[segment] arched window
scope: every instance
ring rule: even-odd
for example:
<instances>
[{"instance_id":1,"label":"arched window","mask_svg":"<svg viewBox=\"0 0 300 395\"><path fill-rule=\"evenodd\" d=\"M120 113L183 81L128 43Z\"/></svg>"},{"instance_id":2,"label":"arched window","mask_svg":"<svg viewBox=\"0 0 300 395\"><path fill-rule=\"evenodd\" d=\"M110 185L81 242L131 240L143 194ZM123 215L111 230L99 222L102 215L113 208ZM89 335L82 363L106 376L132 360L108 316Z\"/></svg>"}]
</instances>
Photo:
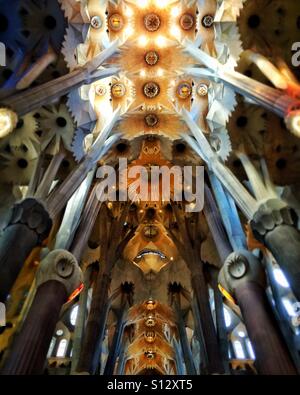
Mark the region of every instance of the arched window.
<instances>
[{"instance_id":1,"label":"arched window","mask_svg":"<svg viewBox=\"0 0 300 395\"><path fill-rule=\"evenodd\" d=\"M246 342L247 349L250 357L251 359L255 360L255 354L251 343L249 339L247 339Z\"/></svg>"},{"instance_id":2,"label":"arched window","mask_svg":"<svg viewBox=\"0 0 300 395\"><path fill-rule=\"evenodd\" d=\"M232 357L232 353L230 347L228 347L228 356L230 360Z\"/></svg>"},{"instance_id":3,"label":"arched window","mask_svg":"<svg viewBox=\"0 0 300 395\"><path fill-rule=\"evenodd\" d=\"M244 338L246 337L246 333L242 330L239 330L237 334L238 334L239 337Z\"/></svg>"},{"instance_id":4,"label":"arched window","mask_svg":"<svg viewBox=\"0 0 300 395\"><path fill-rule=\"evenodd\" d=\"M276 268L273 270L274 276L274 277L277 283L284 288L289 288L289 284L284 274L280 268Z\"/></svg>"},{"instance_id":5,"label":"arched window","mask_svg":"<svg viewBox=\"0 0 300 395\"><path fill-rule=\"evenodd\" d=\"M79 306L77 305L75 306L74 306L71 312L70 317L70 321L73 326L77 325L76 324L77 317L78 313Z\"/></svg>"},{"instance_id":6,"label":"arched window","mask_svg":"<svg viewBox=\"0 0 300 395\"><path fill-rule=\"evenodd\" d=\"M232 323L232 319L230 314L226 308L223 309L224 313L225 324L227 328L230 327L231 323Z\"/></svg>"},{"instance_id":7,"label":"arched window","mask_svg":"<svg viewBox=\"0 0 300 395\"><path fill-rule=\"evenodd\" d=\"M292 317L296 316L296 311L294 306L295 304L291 302L292 301L287 298L283 298L282 301L283 304L288 314Z\"/></svg>"},{"instance_id":8,"label":"arched window","mask_svg":"<svg viewBox=\"0 0 300 395\"><path fill-rule=\"evenodd\" d=\"M59 344L56 355L58 357L63 357L61 358L65 357L67 349L68 341L66 339L62 339Z\"/></svg>"},{"instance_id":9,"label":"arched window","mask_svg":"<svg viewBox=\"0 0 300 395\"><path fill-rule=\"evenodd\" d=\"M57 337L58 336L62 336L64 333L62 329L58 329L56 332Z\"/></svg>"},{"instance_id":10,"label":"arched window","mask_svg":"<svg viewBox=\"0 0 300 395\"><path fill-rule=\"evenodd\" d=\"M237 340L233 342L233 345L237 360L238 359L244 359L246 358L244 350L241 342Z\"/></svg>"},{"instance_id":11,"label":"arched window","mask_svg":"<svg viewBox=\"0 0 300 395\"><path fill-rule=\"evenodd\" d=\"M54 349L56 343L56 339L54 336L51 340L51 342L48 350L47 357L48 358L50 358Z\"/></svg>"}]
</instances>

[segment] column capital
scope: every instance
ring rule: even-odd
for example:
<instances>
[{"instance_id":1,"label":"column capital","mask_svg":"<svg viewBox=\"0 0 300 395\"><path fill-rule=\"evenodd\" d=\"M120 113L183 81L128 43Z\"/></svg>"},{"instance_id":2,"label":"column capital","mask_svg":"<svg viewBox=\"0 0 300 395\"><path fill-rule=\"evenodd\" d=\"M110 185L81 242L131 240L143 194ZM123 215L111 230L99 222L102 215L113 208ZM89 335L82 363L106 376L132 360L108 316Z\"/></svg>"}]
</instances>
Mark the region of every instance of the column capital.
<instances>
[{"instance_id":1,"label":"column capital","mask_svg":"<svg viewBox=\"0 0 300 395\"><path fill-rule=\"evenodd\" d=\"M51 229L52 225L52 221L46 208L43 202L38 200L34 198L28 198L16 203L13 207L11 217L8 226L19 224L22 224L26 226L30 229L36 232L38 236L38 243L41 243L48 235Z\"/></svg>"},{"instance_id":2,"label":"column capital","mask_svg":"<svg viewBox=\"0 0 300 395\"><path fill-rule=\"evenodd\" d=\"M83 281L83 277L82 272L79 266L75 257L69 252L65 250L54 250L47 255L43 260L40 265L39 270L37 274L37 287L41 286L44 283L52 280L57 281L61 283L65 286L68 295L71 295L74 290L78 288Z\"/></svg>"},{"instance_id":3,"label":"column capital","mask_svg":"<svg viewBox=\"0 0 300 395\"><path fill-rule=\"evenodd\" d=\"M257 210L250 221L250 225L253 232L255 236L258 240L262 241L267 233L275 229L277 226L284 225L295 226L295 218L293 218L292 211L288 205L285 202L278 198L272 198L262 202L259 206Z\"/></svg>"},{"instance_id":4,"label":"column capital","mask_svg":"<svg viewBox=\"0 0 300 395\"><path fill-rule=\"evenodd\" d=\"M245 250L240 250L234 252L229 255L224 264L219 274L219 282L222 287L228 292L232 295L235 295L236 289L245 283L249 282L253 282L258 284L264 288L266 284L265 273L262 266L260 261L250 252Z\"/></svg>"}]
</instances>

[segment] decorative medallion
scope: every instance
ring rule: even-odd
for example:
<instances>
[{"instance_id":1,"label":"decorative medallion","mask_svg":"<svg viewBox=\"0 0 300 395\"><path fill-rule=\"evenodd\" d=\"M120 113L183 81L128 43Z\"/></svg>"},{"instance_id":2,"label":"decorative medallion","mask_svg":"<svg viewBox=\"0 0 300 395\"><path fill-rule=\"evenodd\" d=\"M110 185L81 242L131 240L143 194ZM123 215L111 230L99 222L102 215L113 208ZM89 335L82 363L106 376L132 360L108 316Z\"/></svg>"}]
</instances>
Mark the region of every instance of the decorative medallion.
<instances>
[{"instance_id":1,"label":"decorative medallion","mask_svg":"<svg viewBox=\"0 0 300 395\"><path fill-rule=\"evenodd\" d=\"M123 28L124 24L124 22L122 16L118 14L114 14L110 16L109 21L109 27L114 31L119 31Z\"/></svg>"},{"instance_id":2,"label":"decorative medallion","mask_svg":"<svg viewBox=\"0 0 300 395\"><path fill-rule=\"evenodd\" d=\"M209 28L212 27L212 26L214 22L214 17L211 15L205 15L202 19L202 24L205 28Z\"/></svg>"},{"instance_id":3,"label":"decorative medallion","mask_svg":"<svg viewBox=\"0 0 300 395\"><path fill-rule=\"evenodd\" d=\"M197 94L201 97L203 97L207 95L208 93L208 86L206 84L202 83L200 83L197 88Z\"/></svg>"},{"instance_id":4,"label":"decorative medallion","mask_svg":"<svg viewBox=\"0 0 300 395\"><path fill-rule=\"evenodd\" d=\"M91 19L91 26L95 29L99 29L101 28L103 23L102 24L102 20L100 16L93 16Z\"/></svg>"},{"instance_id":5,"label":"decorative medallion","mask_svg":"<svg viewBox=\"0 0 300 395\"><path fill-rule=\"evenodd\" d=\"M187 30L191 30L193 28L194 24L194 17L190 14L185 14L181 16L180 21L180 25L182 29Z\"/></svg>"},{"instance_id":6,"label":"decorative medallion","mask_svg":"<svg viewBox=\"0 0 300 395\"><path fill-rule=\"evenodd\" d=\"M158 84L154 82L149 82L145 84L143 88L144 95L148 98L154 98L158 96L160 92L160 88Z\"/></svg>"},{"instance_id":7,"label":"decorative medallion","mask_svg":"<svg viewBox=\"0 0 300 395\"><path fill-rule=\"evenodd\" d=\"M98 97L99 95L100 97L105 95L107 92L107 90L105 86L100 84L95 87L95 91Z\"/></svg>"},{"instance_id":8,"label":"decorative medallion","mask_svg":"<svg viewBox=\"0 0 300 395\"><path fill-rule=\"evenodd\" d=\"M151 310L150 311L155 309L157 306L157 302L156 302L151 299L150 299L146 302L146 306L147 310Z\"/></svg>"},{"instance_id":9,"label":"decorative medallion","mask_svg":"<svg viewBox=\"0 0 300 395\"><path fill-rule=\"evenodd\" d=\"M146 63L150 66L153 66L157 64L159 60L159 56L157 52L155 51L150 51L146 53L145 58Z\"/></svg>"},{"instance_id":10,"label":"decorative medallion","mask_svg":"<svg viewBox=\"0 0 300 395\"><path fill-rule=\"evenodd\" d=\"M123 98L126 93L126 87L121 83L116 83L114 84L113 84L111 89L112 95L116 98Z\"/></svg>"},{"instance_id":11,"label":"decorative medallion","mask_svg":"<svg viewBox=\"0 0 300 395\"><path fill-rule=\"evenodd\" d=\"M144 18L144 25L147 31L148 30L150 32L154 32L158 30L160 28L161 22L160 18L157 14L153 13L149 13L151 14L147 14Z\"/></svg>"},{"instance_id":12,"label":"decorative medallion","mask_svg":"<svg viewBox=\"0 0 300 395\"><path fill-rule=\"evenodd\" d=\"M155 357L155 352L151 349L147 350L145 353L145 357L146 355L147 359L154 359Z\"/></svg>"},{"instance_id":13,"label":"decorative medallion","mask_svg":"<svg viewBox=\"0 0 300 395\"><path fill-rule=\"evenodd\" d=\"M159 122L159 119L157 115L155 114L149 114L145 116L145 122L148 127L152 127L156 126Z\"/></svg>"},{"instance_id":14,"label":"decorative medallion","mask_svg":"<svg viewBox=\"0 0 300 395\"><path fill-rule=\"evenodd\" d=\"M249 265L247 260L244 256L237 253L230 256L229 256L228 260L226 263L228 266L228 270L231 276L236 279L240 279L240 278L244 277L247 272L248 268L248 264Z\"/></svg>"},{"instance_id":15,"label":"decorative medallion","mask_svg":"<svg viewBox=\"0 0 300 395\"><path fill-rule=\"evenodd\" d=\"M149 315L146 319L145 324L148 327L154 327L156 325L156 321L155 321L154 317Z\"/></svg>"},{"instance_id":16,"label":"decorative medallion","mask_svg":"<svg viewBox=\"0 0 300 395\"><path fill-rule=\"evenodd\" d=\"M67 278L71 276L74 271L74 261L73 263L70 259L62 257L62 258L57 259L57 260L55 263L55 270L58 275L63 278Z\"/></svg>"},{"instance_id":17,"label":"decorative medallion","mask_svg":"<svg viewBox=\"0 0 300 395\"><path fill-rule=\"evenodd\" d=\"M191 84L187 82L182 82L184 83L180 83L177 88L177 96L181 99L186 99L190 97L192 93L192 88Z\"/></svg>"},{"instance_id":18,"label":"decorative medallion","mask_svg":"<svg viewBox=\"0 0 300 395\"><path fill-rule=\"evenodd\" d=\"M155 332L151 331L147 332L145 335L145 339L147 343L153 343L155 340Z\"/></svg>"}]
</instances>

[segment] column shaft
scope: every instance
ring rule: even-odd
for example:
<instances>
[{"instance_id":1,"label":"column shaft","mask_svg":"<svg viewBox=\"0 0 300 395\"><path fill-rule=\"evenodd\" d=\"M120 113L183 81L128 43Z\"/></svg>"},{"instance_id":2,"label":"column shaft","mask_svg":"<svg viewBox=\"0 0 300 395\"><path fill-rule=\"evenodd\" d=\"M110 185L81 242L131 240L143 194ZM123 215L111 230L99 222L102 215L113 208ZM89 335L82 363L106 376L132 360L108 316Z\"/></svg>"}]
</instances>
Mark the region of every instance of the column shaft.
<instances>
[{"instance_id":1,"label":"column shaft","mask_svg":"<svg viewBox=\"0 0 300 395\"><path fill-rule=\"evenodd\" d=\"M107 315L109 308L108 299L108 294L110 282L110 279L108 275L99 273L99 276L93 292L91 309L90 312L83 342L80 356L77 369L78 372L86 372L94 375L100 362L101 352L101 345L103 341L106 324Z\"/></svg>"},{"instance_id":2,"label":"column shaft","mask_svg":"<svg viewBox=\"0 0 300 395\"><path fill-rule=\"evenodd\" d=\"M118 355L119 357L121 342L122 338L124 329L124 319L126 310L124 305L119 312L112 343L111 349L109 353L104 372L104 375L113 375L116 362Z\"/></svg>"},{"instance_id":3,"label":"column shaft","mask_svg":"<svg viewBox=\"0 0 300 395\"><path fill-rule=\"evenodd\" d=\"M274 228L274 230L268 232L265 237L265 243L267 247L273 255L285 274L294 293L297 299L300 301L300 232L294 227L287 225L281 225Z\"/></svg>"},{"instance_id":4,"label":"column shaft","mask_svg":"<svg viewBox=\"0 0 300 395\"><path fill-rule=\"evenodd\" d=\"M225 323L224 313L223 298L221 293L218 287L218 273L214 268L211 272L212 278L212 285L214 293L215 310L216 320L217 333L220 346L220 351L222 358L224 369L227 374L230 372L229 365L229 358L228 354L229 348L228 336Z\"/></svg>"},{"instance_id":5,"label":"column shaft","mask_svg":"<svg viewBox=\"0 0 300 395\"><path fill-rule=\"evenodd\" d=\"M256 362L259 373L265 375L295 375L296 371L280 333L278 330L263 288L259 285L253 282L245 282L237 287L235 292L237 301L240 307L251 342L252 342L256 357Z\"/></svg>"},{"instance_id":6,"label":"column shaft","mask_svg":"<svg viewBox=\"0 0 300 395\"><path fill-rule=\"evenodd\" d=\"M87 305L89 289L91 280L90 279L92 270L94 269L90 266L85 270L84 281L84 288L80 295L79 304L78 314L75 327L74 333L73 348L72 359L71 374L73 374L76 370L77 365L79 357L81 350L82 340L84 335L84 331L87 313Z\"/></svg>"},{"instance_id":7,"label":"column shaft","mask_svg":"<svg viewBox=\"0 0 300 395\"><path fill-rule=\"evenodd\" d=\"M1 374L8 375L19 375L42 374L45 365L47 353L56 324L59 318L59 314L62 306L66 301L67 297L67 292L65 286L61 283L54 280L50 280L39 286L27 317L20 332L16 338L3 370Z\"/></svg>"},{"instance_id":8,"label":"column shaft","mask_svg":"<svg viewBox=\"0 0 300 395\"><path fill-rule=\"evenodd\" d=\"M206 282L203 273L201 274L197 274L192 276L192 285L198 305L200 316L203 336L206 348L207 361L207 365L208 373L224 373L224 369L222 365L222 359L220 353L218 341L210 307L208 291Z\"/></svg>"},{"instance_id":9,"label":"column shaft","mask_svg":"<svg viewBox=\"0 0 300 395\"><path fill-rule=\"evenodd\" d=\"M194 364L191 350L190 345L188 341L184 320L182 316L182 312L178 301L176 300L175 299L174 306L174 310L176 315L177 325L178 330L184 359L185 363L186 371L187 375L196 375L196 370Z\"/></svg>"},{"instance_id":10,"label":"column shaft","mask_svg":"<svg viewBox=\"0 0 300 395\"><path fill-rule=\"evenodd\" d=\"M231 246L227 235L225 231L223 223L217 206L215 202L214 198L208 186L205 184L205 200L204 213L210 230L216 246L219 255L222 263L225 261L228 256L232 251L232 247Z\"/></svg>"}]
</instances>

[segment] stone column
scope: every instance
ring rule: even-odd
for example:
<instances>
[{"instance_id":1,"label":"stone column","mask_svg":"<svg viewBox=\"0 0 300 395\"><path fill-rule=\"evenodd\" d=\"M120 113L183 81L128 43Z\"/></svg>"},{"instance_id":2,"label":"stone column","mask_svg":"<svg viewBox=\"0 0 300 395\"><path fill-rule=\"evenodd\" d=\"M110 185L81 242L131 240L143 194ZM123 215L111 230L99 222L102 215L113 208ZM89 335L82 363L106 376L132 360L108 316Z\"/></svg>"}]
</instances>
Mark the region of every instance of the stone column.
<instances>
[{"instance_id":1,"label":"stone column","mask_svg":"<svg viewBox=\"0 0 300 395\"><path fill-rule=\"evenodd\" d=\"M209 301L209 297L207 285L206 280L204 276L203 269L199 267L200 268L195 269L193 273L191 273L191 281L193 290L199 311L204 342L207 359L207 373L210 374L216 373L223 374L224 372L224 368L220 351L219 344Z\"/></svg>"},{"instance_id":2,"label":"stone column","mask_svg":"<svg viewBox=\"0 0 300 395\"><path fill-rule=\"evenodd\" d=\"M94 287L93 292L93 299L89 316L89 336L87 336L87 330L86 332L83 341L80 355L77 367L76 372L82 374L95 374L100 362L101 352L101 345L103 341L110 304L109 297L109 287L112 279L106 274L100 274Z\"/></svg>"},{"instance_id":3,"label":"stone column","mask_svg":"<svg viewBox=\"0 0 300 395\"><path fill-rule=\"evenodd\" d=\"M186 110L181 111L190 129L197 140L197 144L190 136L183 136L193 149L199 154L222 184L226 188L250 223L254 236L268 248L284 272L297 299L300 300L300 233L296 227L296 217L286 203L278 198L275 191L271 191L263 185L262 181L258 182L258 178L255 174L256 186L252 183L253 190L257 195L259 200L255 199L244 187L235 176L217 157L213 152L204 135ZM253 174L253 168L250 173L248 165L248 175Z\"/></svg>"},{"instance_id":4,"label":"stone column","mask_svg":"<svg viewBox=\"0 0 300 395\"><path fill-rule=\"evenodd\" d=\"M95 285L93 289L92 301L81 352L77 368L77 372L83 374L96 374L100 362L101 354L101 346L103 341L106 325L107 315L112 301L115 295L112 295L109 299L109 290L111 282L111 276L115 263L121 258L124 248L135 233L135 228L128 230L124 228L124 223L128 215L130 204L126 203L124 208L121 203L118 207L118 215L114 217L110 216L106 205L103 205L100 214L101 220L101 261L102 261ZM107 230L109 223L110 227L109 233Z\"/></svg>"},{"instance_id":5,"label":"stone column","mask_svg":"<svg viewBox=\"0 0 300 395\"><path fill-rule=\"evenodd\" d=\"M9 97L2 100L2 104L6 107L13 109L20 117L36 109L51 103L75 89L80 87L85 84L90 84L94 81L111 76L119 72L119 68L113 67L107 69L99 67L115 53L119 45L119 41L117 40L110 44L110 46L105 49L93 59L84 65L79 67L67 74L35 87L30 88L22 92L19 92Z\"/></svg>"},{"instance_id":6,"label":"stone column","mask_svg":"<svg viewBox=\"0 0 300 395\"><path fill-rule=\"evenodd\" d=\"M218 254L222 263L224 262L233 250L225 230L223 224L219 211L209 187L205 184L205 202L204 213L210 230L215 243ZM220 345L220 350L222 357L225 372L229 374L228 353L228 342L223 309L223 298L218 288L218 284L217 280L218 276L218 272L215 268L211 268L209 271L211 278L211 283L214 293L215 309L217 333Z\"/></svg>"},{"instance_id":7,"label":"stone column","mask_svg":"<svg viewBox=\"0 0 300 395\"><path fill-rule=\"evenodd\" d=\"M58 152L53 156L49 165L34 194L35 197L39 199L45 199L51 189L51 186L55 179L62 163L66 156L66 151L64 148L62 143L60 143L60 146Z\"/></svg>"},{"instance_id":8,"label":"stone column","mask_svg":"<svg viewBox=\"0 0 300 395\"><path fill-rule=\"evenodd\" d=\"M104 372L104 375L113 375L116 362L118 355L119 357L121 342L122 338L125 324L125 319L124 321L126 310L126 304L125 302L119 311L118 310L117 316L117 320L114 333L113 340L110 352L109 353Z\"/></svg>"},{"instance_id":9,"label":"stone column","mask_svg":"<svg viewBox=\"0 0 300 395\"><path fill-rule=\"evenodd\" d=\"M268 278L272 292L272 297L274 300L275 304L271 306L279 327L282 333L291 356L299 374L300 374L300 357L297 349L295 346L294 332L291 329L289 321L289 315L282 301L282 295L281 291L280 286L275 279L274 272L274 268L272 262L272 258L269 253L265 258L265 265Z\"/></svg>"},{"instance_id":10,"label":"stone column","mask_svg":"<svg viewBox=\"0 0 300 395\"><path fill-rule=\"evenodd\" d=\"M66 178L46 199L46 204L51 217L55 218L64 207L75 192L80 186L89 173L109 150L121 135L115 134L109 137L110 134L114 126L119 119L121 113L121 109L119 106L114 112L109 122L101 131L92 146L87 152L86 154L73 170L69 174ZM102 191L98 192L102 194Z\"/></svg>"},{"instance_id":11,"label":"stone column","mask_svg":"<svg viewBox=\"0 0 300 395\"><path fill-rule=\"evenodd\" d=\"M194 296L191 301L191 305L194 323L194 329L195 335L200 345L200 363L199 370L201 375L205 375L209 373L208 368L209 367L208 362L208 357L203 333L201 320L199 312L199 310L196 298Z\"/></svg>"},{"instance_id":12,"label":"stone column","mask_svg":"<svg viewBox=\"0 0 300 395\"><path fill-rule=\"evenodd\" d=\"M92 189L90 195L86 204L82 215L81 220L73 240L71 244L70 250L76 258L80 261L83 254L86 248L89 239L93 230L96 221L98 217L99 211L102 203L99 198L101 197L97 194L98 184L97 182L96 184Z\"/></svg>"},{"instance_id":13,"label":"stone column","mask_svg":"<svg viewBox=\"0 0 300 395\"><path fill-rule=\"evenodd\" d=\"M251 227L256 238L268 248L283 271L297 299L300 300L300 233L296 227L296 217L285 203L278 199L269 199L261 204L257 211L250 222Z\"/></svg>"},{"instance_id":14,"label":"stone column","mask_svg":"<svg viewBox=\"0 0 300 395\"><path fill-rule=\"evenodd\" d=\"M82 337L83 339L87 315L87 306L89 290L91 283L91 277L93 269L93 265L89 265L84 273L84 288L80 295L79 302L79 307L75 326L73 344L73 348L71 370L71 374L75 374L78 361L81 349L82 341Z\"/></svg>"},{"instance_id":15,"label":"stone column","mask_svg":"<svg viewBox=\"0 0 300 395\"><path fill-rule=\"evenodd\" d=\"M32 198L28 198L14 205L9 223L3 232L0 239L0 301L5 302L7 296L23 266L24 262L34 247L38 246L46 239L50 232L52 226L52 222L47 211L42 202Z\"/></svg>"},{"instance_id":16,"label":"stone column","mask_svg":"<svg viewBox=\"0 0 300 395\"><path fill-rule=\"evenodd\" d=\"M229 363L229 358L228 354L229 348L228 335L226 327L224 313L223 298L221 293L218 287L218 271L212 267L210 271L211 279L211 283L214 293L215 312L217 332L218 337L220 346L220 350L222 357L224 369L226 374L230 374Z\"/></svg>"},{"instance_id":17,"label":"stone column","mask_svg":"<svg viewBox=\"0 0 300 395\"><path fill-rule=\"evenodd\" d=\"M14 342L3 370L1 374L8 375L21 375L42 374L46 360L47 353L62 305L67 302L68 297L82 283L82 274L75 258L68 252L64 250L54 250L42 262L37 277L37 291L27 317L21 329Z\"/></svg>"},{"instance_id":18,"label":"stone column","mask_svg":"<svg viewBox=\"0 0 300 395\"><path fill-rule=\"evenodd\" d=\"M247 330L255 352L256 358L256 365L259 373L265 375L293 375L297 374L293 363L273 315L265 293L265 274L259 261L254 255L247 251L239 251L230 255L226 261L219 275L219 283L225 290L235 298L241 310Z\"/></svg>"},{"instance_id":19,"label":"stone column","mask_svg":"<svg viewBox=\"0 0 300 395\"><path fill-rule=\"evenodd\" d=\"M117 370L117 375L123 375L124 373L125 363L126 365L127 351L128 345L129 343L128 338L126 334L124 334L121 345L118 361Z\"/></svg>"},{"instance_id":20,"label":"stone column","mask_svg":"<svg viewBox=\"0 0 300 395\"><path fill-rule=\"evenodd\" d=\"M180 341L182 349L186 370L187 375L197 375L196 368L195 368L192 354L189 342L188 341L185 324L182 314L181 308L180 305L180 295L176 294L174 294L174 310L176 317L178 331L179 333Z\"/></svg>"},{"instance_id":21,"label":"stone column","mask_svg":"<svg viewBox=\"0 0 300 395\"><path fill-rule=\"evenodd\" d=\"M246 98L251 100L267 109L285 119L288 129L298 137L300 133L298 122L300 111L300 102L297 94L292 94L286 89L277 89L264 84L246 76L236 71L229 69L217 60L193 45L187 45L184 50L206 67L197 68L187 67L185 70L188 74L200 78L207 78L213 81L222 82L227 86Z\"/></svg>"},{"instance_id":22,"label":"stone column","mask_svg":"<svg viewBox=\"0 0 300 395\"><path fill-rule=\"evenodd\" d=\"M210 230L218 252L220 258L223 263L225 260L232 251L232 248L225 230L218 208L216 204L213 196L209 187L205 183L205 198L204 213Z\"/></svg>"},{"instance_id":23,"label":"stone column","mask_svg":"<svg viewBox=\"0 0 300 395\"><path fill-rule=\"evenodd\" d=\"M184 375L185 373L185 368L181 351L179 344L176 339L173 339L172 345L174 349L175 353L175 357L176 371L177 375Z\"/></svg>"}]
</instances>

